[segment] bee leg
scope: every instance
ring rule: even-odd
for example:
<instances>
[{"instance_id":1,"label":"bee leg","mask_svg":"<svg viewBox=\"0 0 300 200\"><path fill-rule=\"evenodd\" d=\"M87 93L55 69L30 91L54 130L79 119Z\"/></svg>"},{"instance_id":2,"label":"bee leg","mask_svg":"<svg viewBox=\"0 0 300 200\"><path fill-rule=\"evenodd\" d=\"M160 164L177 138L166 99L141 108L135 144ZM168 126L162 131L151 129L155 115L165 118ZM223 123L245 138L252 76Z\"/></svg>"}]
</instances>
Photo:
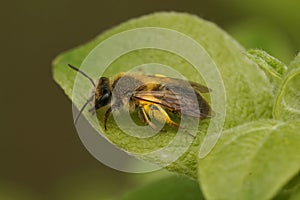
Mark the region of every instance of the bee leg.
<instances>
[{"instance_id":1,"label":"bee leg","mask_svg":"<svg viewBox=\"0 0 300 200\"><path fill-rule=\"evenodd\" d=\"M110 107L106 110L104 118L104 126L105 130L107 130L107 126L106 126L108 118L112 110L112 107Z\"/></svg>"},{"instance_id":2,"label":"bee leg","mask_svg":"<svg viewBox=\"0 0 300 200\"><path fill-rule=\"evenodd\" d=\"M152 118L153 118L162 123L166 123L178 129L184 130L186 132L191 136L194 138L196 137L192 134L185 128L181 126L181 127L169 117L168 113L159 105L155 104L150 105L152 106L146 106L146 108L145 110L148 115Z\"/></svg>"},{"instance_id":3,"label":"bee leg","mask_svg":"<svg viewBox=\"0 0 300 200\"><path fill-rule=\"evenodd\" d=\"M138 113L140 118L145 124L150 126L152 129L156 130L157 128L150 120L147 114L146 113L145 109L145 105L143 106L138 106Z\"/></svg>"},{"instance_id":4,"label":"bee leg","mask_svg":"<svg viewBox=\"0 0 300 200\"><path fill-rule=\"evenodd\" d=\"M153 118L162 123L166 123L177 128L179 128L179 125L170 118L168 114L160 105L154 104L148 107L146 111L151 118Z\"/></svg>"}]
</instances>

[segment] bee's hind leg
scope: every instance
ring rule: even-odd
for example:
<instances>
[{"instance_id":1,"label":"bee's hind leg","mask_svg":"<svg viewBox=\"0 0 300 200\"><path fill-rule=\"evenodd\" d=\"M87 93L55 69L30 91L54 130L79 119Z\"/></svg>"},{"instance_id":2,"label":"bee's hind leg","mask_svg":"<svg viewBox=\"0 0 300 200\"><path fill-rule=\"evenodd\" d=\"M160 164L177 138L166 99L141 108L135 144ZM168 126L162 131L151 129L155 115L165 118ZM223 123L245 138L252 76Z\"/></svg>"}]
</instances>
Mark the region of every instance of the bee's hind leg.
<instances>
[{"instance_id":1,"label":"bee's hind leg","mask_svg":"<svg viewBox=\"0 0 300 200\"><path fill-rule=\"evenodd\" d=\"M179 125L170 118L168 114L161 106L156 104L152 104L152 105L147 106L145 110L148 115L156 120L161 123L166 123L178 129L179 127Z\"/></svg>"},{"instance_id":2,"label":"bee's hind leg","mask_svg":"<svg viewBox=\"0 0 300 200\"><path fill-rule=\"evenodd\" d=\"M181 126L181 127L169 117L168 113L159 105L157 104L153 104L147 109L145 109L148 115L152 118L153 118L162 123L166 123L178 129L184 130L186 132L194 138L196 137L192 134L185 128Z\"/></svg>"},{"instance_id":3,"label":"bee's hind leg","mask_svg":"<svg viewBox=\"0 0 300 200\"><path fill-rule=\"evenodd\" d=\"M145 124L150 126L152 129L156 130L157 128L155 124L151 122L146 112L146 111L145 107L148 105L141 105L139 106L138 107L138 111L139 117Z\"/></svg>"}]
</instances>

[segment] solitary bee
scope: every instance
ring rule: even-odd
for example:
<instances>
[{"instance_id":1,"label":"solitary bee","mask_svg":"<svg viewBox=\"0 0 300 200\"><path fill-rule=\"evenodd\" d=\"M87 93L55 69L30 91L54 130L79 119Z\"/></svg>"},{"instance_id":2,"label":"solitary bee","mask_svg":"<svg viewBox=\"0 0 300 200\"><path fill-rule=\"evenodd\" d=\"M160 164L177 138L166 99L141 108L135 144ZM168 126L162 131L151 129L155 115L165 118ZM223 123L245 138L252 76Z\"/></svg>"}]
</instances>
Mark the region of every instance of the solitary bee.
<instances>
[{"instance_id":1,"label":"solitary bee","mask_svg":"<svg viewBox=\"0 0 300 200\"><path fill-rule=\"evenodd\" d=\"M210 89L204 86L194 82L178 79L155 75L146 75L138 73L120 73L110 78L102 77L99 79L97 84L86 74L77 68L69 64L68 66L80 73L91 81L95 89L94 94L82 107L75 119L75 123L76 123L80 115L88 104L94 100L94 108L88 110L91 112L99 109L107 105L110 105L106 111L104 117L104 127L107 131L107 120L111 112L112 112L121 108L127 108L132 111L137 109L139 117L142 122L154 129L156 129L155 124L149 119L154 119L159 122L168 124L179 129L179 125L171 119L168 113L170 112L202 119L211 117L211 109L208 103L200 94L210 92Z\"/></svg>"}]
</instances>

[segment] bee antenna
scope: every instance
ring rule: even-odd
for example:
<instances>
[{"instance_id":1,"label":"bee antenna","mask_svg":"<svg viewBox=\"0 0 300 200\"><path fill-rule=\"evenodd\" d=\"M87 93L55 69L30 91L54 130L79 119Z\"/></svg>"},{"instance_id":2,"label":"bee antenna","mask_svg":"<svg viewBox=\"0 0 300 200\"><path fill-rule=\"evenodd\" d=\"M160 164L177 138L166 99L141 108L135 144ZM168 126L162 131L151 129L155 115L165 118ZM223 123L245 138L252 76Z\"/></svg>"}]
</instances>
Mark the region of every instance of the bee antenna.
<instances>
[{"instance_id":1,"label":"bee antenna","mask_svg":"<svg viewBox=\"0 0 300 200\"><path fill-rule=\"evenodd\" d=\"M88 99L84 105L83 105L78 113L75 118L74 123L76 125L79 118L86 106L93 100L94 96L92 96L92 97Z\"/></svg>"},{"instance_id":2,"label":"bee antenna","mask_svg":"<svg viewBox=\"0 0 300 200\"><path fill-rule=\"evenodd\" d=\"M79 69L74 66L70 64L68 64L69 67L74 70L78 72L90 80L93 86L96 87L96 86L92 78L90 77L85 73Z\"/></svg>"}]
</instances>

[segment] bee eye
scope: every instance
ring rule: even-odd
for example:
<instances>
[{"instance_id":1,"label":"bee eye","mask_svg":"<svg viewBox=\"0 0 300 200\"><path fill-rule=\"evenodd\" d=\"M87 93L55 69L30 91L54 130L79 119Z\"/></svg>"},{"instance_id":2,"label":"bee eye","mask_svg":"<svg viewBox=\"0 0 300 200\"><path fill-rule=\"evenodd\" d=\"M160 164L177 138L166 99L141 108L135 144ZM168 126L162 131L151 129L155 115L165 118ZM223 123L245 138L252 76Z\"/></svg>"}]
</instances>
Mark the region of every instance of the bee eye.
<instances>
[{"instance_id":1,"label":"bee eye","mask_svg":"<svg viewBox=\"0 0 300 200\"><path fill-rule=\"evenodd\" d=\"M106 100L109 98L109 94L108 91L102 95L101 100L101 101Z\"/></svg>"},{"instance_id":2,"label":"bee eye","mask_svg":"<svg viewBox=\"0 0 300 200\"><path fill-rule=\"evenodd\" d=\"M103 95L108 94L110 92L106 89L105 88L102 92Z\"/></svg>"}]
</instances>

